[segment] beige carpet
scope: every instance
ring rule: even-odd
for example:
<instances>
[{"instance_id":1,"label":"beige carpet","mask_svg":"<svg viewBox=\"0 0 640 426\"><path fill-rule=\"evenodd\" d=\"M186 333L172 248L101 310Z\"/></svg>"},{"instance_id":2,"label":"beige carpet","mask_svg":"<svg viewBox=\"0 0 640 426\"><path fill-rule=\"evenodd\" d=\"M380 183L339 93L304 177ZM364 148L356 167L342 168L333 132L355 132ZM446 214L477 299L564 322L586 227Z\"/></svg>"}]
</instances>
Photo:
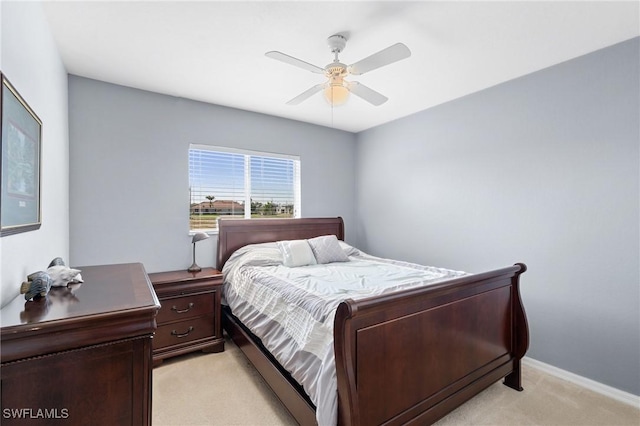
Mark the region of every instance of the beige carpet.
<instances>
[{"instance_id":1,"label":"beige carpet","mask_svg":"<svg viewBox=\"0 0 640 426\"><path fill-rule=\"evenodd\" d=\"M194 353L169 360L153 370L153 426L222 425L244 425L248 426L273 425L295 425L295 422L237 347L229 339L226 343L225 352L217 354ZM524 367L523 376L524 392L516 392L498 382L438 422L437 426L464 425L557 425L627 425L640 426L640 410L546 374L532 368Z\"/></svg>"}]
</instances>

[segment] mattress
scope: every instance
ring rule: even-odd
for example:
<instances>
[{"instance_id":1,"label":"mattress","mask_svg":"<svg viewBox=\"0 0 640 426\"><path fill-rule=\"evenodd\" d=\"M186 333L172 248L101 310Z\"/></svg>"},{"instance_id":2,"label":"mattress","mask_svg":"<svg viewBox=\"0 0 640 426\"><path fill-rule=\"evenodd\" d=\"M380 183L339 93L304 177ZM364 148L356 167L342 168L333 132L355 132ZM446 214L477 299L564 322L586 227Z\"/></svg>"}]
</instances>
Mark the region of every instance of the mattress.
<instances>
[{"instance_id":1,"label":"mattress","mask_svg":"<svg viewBox=\"0 0 640 426\"><path fill-rule=\"evenodd\" d=\"M233 253L223 268L224 283L223 292L223 303L229 306L233 314L260 339L262 343L302 387L316 407L316 418L319 425L335 425L337 421L337 387L333 346L333 323L336 310L341 301L348 299L356 300L396 291L429 285L467 274L465 272L427 266L372 256L340 241L340 249L345 252L347 261L291 267L284 266L284 257L277 243L265 243L246 246Z\"/></svg>"}]
</instances>

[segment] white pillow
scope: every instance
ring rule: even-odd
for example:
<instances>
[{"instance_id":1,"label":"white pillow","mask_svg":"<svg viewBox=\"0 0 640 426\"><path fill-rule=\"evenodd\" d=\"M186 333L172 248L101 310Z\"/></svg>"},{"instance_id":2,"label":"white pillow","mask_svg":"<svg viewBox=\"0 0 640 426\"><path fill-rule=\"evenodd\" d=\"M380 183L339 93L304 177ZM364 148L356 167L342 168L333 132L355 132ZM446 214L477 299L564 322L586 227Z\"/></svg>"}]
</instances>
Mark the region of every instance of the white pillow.
<instances>
[{"instance_id":1,"label":"white pillow","mask_svg":"<svg viewBox=\"0 0 640 426\"><path fill-rule=\"evenodd\" d=\"M340 245L339 241L335 235L326 235L307 240L312 250L318 264L323 264L335 262L346 262L350 260Z\"/></svg>"},{"instance_id":2,"label":"white pillow","mask_svg":"<svg viewBox=\"0 0 640 426\"><path fill-rule=\"evenodd\" d=\"M317 263L313 253L309 244L306 240L289 240L287 241L278 241L277 245L283 256L283 265L289 267L295 267L309 265L313 265Z\"/></svg>"}]
</instances>

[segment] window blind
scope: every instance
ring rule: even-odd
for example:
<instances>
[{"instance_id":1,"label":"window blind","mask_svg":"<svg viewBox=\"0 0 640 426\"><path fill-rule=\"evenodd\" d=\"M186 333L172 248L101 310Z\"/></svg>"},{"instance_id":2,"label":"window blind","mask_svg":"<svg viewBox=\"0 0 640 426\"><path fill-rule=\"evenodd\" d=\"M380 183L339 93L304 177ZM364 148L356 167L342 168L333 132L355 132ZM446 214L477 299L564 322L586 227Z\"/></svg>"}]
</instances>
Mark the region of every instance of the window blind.
<instances>
[{"instance_id":1,"label":"window blind","mask_svg":"<svg viewBox=\"0 0 640 426\"><path fill-rule=\"evenodd\" d=\"M189 150L190 220L190 231L215 231L217 227L217 217L228 216L237 218L300 217L300 160L296 157L204 146L192 146Z\"/></svg>"}]
</instances>

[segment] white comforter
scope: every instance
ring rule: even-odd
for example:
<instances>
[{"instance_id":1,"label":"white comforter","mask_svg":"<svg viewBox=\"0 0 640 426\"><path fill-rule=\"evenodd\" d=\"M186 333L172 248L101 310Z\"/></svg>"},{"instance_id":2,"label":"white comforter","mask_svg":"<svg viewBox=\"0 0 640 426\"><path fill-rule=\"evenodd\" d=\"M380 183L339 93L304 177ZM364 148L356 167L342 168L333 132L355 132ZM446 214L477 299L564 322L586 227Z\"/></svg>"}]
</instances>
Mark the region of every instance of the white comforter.
<instances>
[{"instance_id":1,"label":"white comforter","mask_svg":"<svg viewBox=\"0 0 640 426\"><path fill-rule=\"evenodd\" d=\"M336 309L340 302L349 298L356 300L398 290L428 285L466 274L461 272L380 258L366 254L344 243L339 242L351 261L291 268L283 266L283 258L275 243L256 244L241 248L232 255L223 268L224 280L224 302L230 306L233 313L238 318L261 339L263 344L303 387L316 407L316 417L319 425L335 425L337 421L337 389L333 345L333 322Z\"/></svg>"}]
</instances>

